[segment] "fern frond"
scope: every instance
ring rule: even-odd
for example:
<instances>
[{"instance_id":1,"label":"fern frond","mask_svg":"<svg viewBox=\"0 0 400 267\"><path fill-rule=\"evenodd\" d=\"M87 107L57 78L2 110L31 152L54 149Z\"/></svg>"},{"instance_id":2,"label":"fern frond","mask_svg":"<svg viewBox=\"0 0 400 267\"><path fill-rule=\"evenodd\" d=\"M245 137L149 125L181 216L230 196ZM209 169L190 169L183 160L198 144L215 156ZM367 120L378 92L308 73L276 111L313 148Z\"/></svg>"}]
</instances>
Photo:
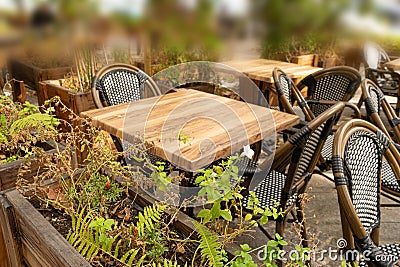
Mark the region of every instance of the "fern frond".
<instances>
[{"instance_id":1,"label":"fern frond","mask_svg":"<svg viewBox=\"0 0 400 267\"><path fill-rule=\"evenodd\" d=\"M134 259L139 251L139 249L131 249L124 254L120 260L123 263L129 266L132 266L133 262Z\"/></svg>"},{"instance_id":2,"label":"fern frond","mask_svg":"<svg viewBox=\"0 0 400 267\"><path fill-rule=\"evenodd\" d=\"M21 119L17 120L13 122L10 128L10 133L11 135L15 134L24 129L32 128L36 128L37 129L41 127L41 128L54 130L54 125L57 124L57 119L56 119L52 116L48 114L39 113L35 113Z\"/></svg>"},{"instance_id":3,"label":"fern frond","mask_svg":"<svg viewBox=\"0 0 400 267\"><path fill-rule=\"evenodd\" d=\"M101 251L113 257L112 251L113 245L120 233L113 237L107 239L107 242L103 243L100 242L100 237L101 233L98 228L90 227L90 224L96 221L91 218L90 213L84 215L85 209L84 207L77 215L70 213L72 224L72 226L67 236L67 241L83 256L90 261L94 257ZM119 258L114 258L117 260Z\"/></svg>"},{"instance_id":4,"label":"fern frond","mask_svg":"<svg viewBox=\"0 0 400 267\"><path fill-rule=\"evenodd\" d=\"M224 258L222 254L222 251L220 243L218 243L218 236L209 230L203 225L197 221L193 221L194 226L198 229L199 234L200 242L199 246L201 250L201 255L203 259L207 259L209 263L209 266L218 267L222 267Z\"/></svg>"},{"instance_id":5,"label":"fern frond","mask_svg":"<svg viewBox=\"0 0 400 267\"><path fill-rule=\"evenodd\" d=\"M162 263L154 263L153 262L152 267L180 267L176 261L168 260L169 259L164 259L163 265Z\"/></svg>"},{"instance_id":6,"label":"fern frond","mask_svg":"<svg viewBox=\"0 0 400 267\"><path fill-rule=\"evenodd\" d=\"M138 219L136 226L138 230L138 235L142 237L146 230L152 230L156 227L154 227L154 223L160 222L159 221L163 212L167 206L165 205L158 205L154 204L154 205L145 207L143 213L139 212Z\"/></svg>"},{"instance_id":7,"label":"fern frond","mask_svg":"<svg viewBox=\"0 0 400 267\"><path fill-rule=\"evenodd\" d=\"M136 256L139 251L139 249L136 249L131 255L129 258L128 262L126 263L128 266L132 266L133 262L133 260L134 260ZM143 256L142 257L144 260Z\"/></svg>"}]
</instances>

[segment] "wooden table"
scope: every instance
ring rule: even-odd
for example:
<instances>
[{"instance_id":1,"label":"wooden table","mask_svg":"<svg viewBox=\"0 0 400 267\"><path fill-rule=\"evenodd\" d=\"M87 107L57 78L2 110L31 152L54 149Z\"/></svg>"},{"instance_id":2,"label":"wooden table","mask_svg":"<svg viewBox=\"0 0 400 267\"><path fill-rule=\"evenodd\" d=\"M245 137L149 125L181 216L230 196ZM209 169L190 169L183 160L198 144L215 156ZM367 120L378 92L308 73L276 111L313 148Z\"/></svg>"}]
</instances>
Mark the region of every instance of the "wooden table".
<instances>
[{"instance_id":1,"label":"wooden table","mask_svg":"<svg viewBox=\"0 0 400 267\"><path fill-rule=\"evenodd\" d=\"M393 69L395 71L400 71L400 58L393 60L386 63L385 62L385 66L386 66Z\"/></svg>"},{"instance_id":2,"label":"wooden table","mask_svg":"<svg viewBox=\"0 0 400 267\"><path fill-rule=\"evenodd\" d=\"M254 143L269 136L273 136L273 132L283 130L291 127L300 121L297 116L231 99L190 89L181 89L164 95L145 99L135 102L83 112L82 115L91 119L94 125L126 141L133 142L139 136L143 138L149 152L173 163L183 169L194 171L211 163L216 160L230 155L240 150L243 146Z\"/></svg>"},{"instance_id":3,"label":"wooden table","mask_svg":"<svg viewBox=\"0 0 400 267\"><path fill-rule=\"evenodd\" d=\"M296 82L300 80L306 76L313 73L321 68L317 67L301 65L285 62L273 60L265 59L252 59L248 60L236 60L224 62L221 63L234 68L238 70L246 75L251 79L272 84L274 83L272 72L275 67L279 67L292 79Z\"/></svg>"},{"instance_id":4,"label":"wooden table","mask_svg":"<svg viewBox=\"0 0 400 267\"><path fill-rule=\"evenodd\" d=\"M275 67L279 67L283 71L297 84L301 79L323 68L301 65L280 61L265 59L250 59L248 60L236 60L224 62L220 62L238 70L255 82L266 98L269 102L269 104L274 106L278 105L276 97L269 95L270 88L274 88L274 82L272 72ZM245 96L249 99L253 99L258 96L248 95L248 92L241 90L241 95ZM239 87L243 88L249 87L245 85Z\"/></svg>"}]
</instances>

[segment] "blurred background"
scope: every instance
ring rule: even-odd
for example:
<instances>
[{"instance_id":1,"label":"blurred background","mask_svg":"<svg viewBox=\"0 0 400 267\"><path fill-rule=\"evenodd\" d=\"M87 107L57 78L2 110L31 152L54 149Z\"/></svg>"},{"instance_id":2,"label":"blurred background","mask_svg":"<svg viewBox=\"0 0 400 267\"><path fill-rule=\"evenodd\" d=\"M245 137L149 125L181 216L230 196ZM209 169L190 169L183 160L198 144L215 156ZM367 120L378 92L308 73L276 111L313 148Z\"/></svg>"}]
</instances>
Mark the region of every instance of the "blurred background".
<instances>
[{"instance_id":1,"label":"blurred background","mask_svg":"<svg viewBox=\"0 0 400 267\"><path fill-rule=\"evenodd\" d=\"M354 52L367 40L372 40L382 45L389 54L400 54L400 0L304 0L300 1L280 0L111 0L0 0L0 66L5 68L7 59L12 56L25 57L36 64L44 66L69 65L74 59L72 52L77 46L89 46L95 50L102 63L121 62L133 64L153 73L168 66L188 61L201 60L221 61L240 58L263 57L288 61L296 55L309 54L319 54L319 65L324 64L325 59L335 58L336 64L345 64L346 57L357 56Z\"/></svg>"}]
</instances>

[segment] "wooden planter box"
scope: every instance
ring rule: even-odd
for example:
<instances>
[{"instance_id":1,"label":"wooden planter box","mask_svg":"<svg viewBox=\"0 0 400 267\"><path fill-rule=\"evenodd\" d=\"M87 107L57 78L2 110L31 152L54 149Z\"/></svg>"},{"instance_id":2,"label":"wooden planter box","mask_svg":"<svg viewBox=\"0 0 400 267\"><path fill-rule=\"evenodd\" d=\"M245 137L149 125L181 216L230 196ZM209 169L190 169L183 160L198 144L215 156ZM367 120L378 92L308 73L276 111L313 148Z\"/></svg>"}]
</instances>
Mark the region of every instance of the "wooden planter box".
<instances>
[{"instance_id":1,"label":"wooden planter box","mask_svg":"<svg viewBox=\"0 0 400 267\"><path fill-rule=\"evenodd\" d=\"M59 96L62 103L63 103L76 114L79 115L81 112L96 108L91 92L76 92L61 86L59 80L49 80L45 81L39 82L39 90L43 95L43 101L48 100L55 96ZM56 115L61 119L71 122L69 114L56 109Z\"/></svg>"},{"instance_id":2,"label":"wooden planter box","mask_svg":"<svg viewBox=\"0 0 400 267\"><path fill-rule=\"evenodd\" d=\"M0 164L0 191L2 191L14 187L17 179L19 170L22 165L26 162L26 159L20 159L14 161L3 164ZM27 172L21 177L29 181L37 174L41 166L36 159L32 159L30 168L29 172ZM56 153L55 145L48 142L42 145L48 155Z\"/></svg>"},{"instance_id":3,"label":"wooden planter box","mask_svg":"<svg viewBox=\"0 0 400 267\"><path fill-rule=\"evenodd\" d=\"M62 236L31 204L28 200L27 201L17 189L5 191L0 195L0 205L1 203L0 216L1 232L3 233L2 240L5 246L0 249L0 255L4 255L7 257L2 257L4 266L24 266L22 262L29 266L91 266Z\"/></svg>"},{"instance_id":4,"label":"wooden planter box","mask_svg":"<svg viewBox=\"0 0 400 267\"><path fill-rule=\"evenodd\" d=\"M32 88L38 92L38 101L40 105L44 102L43 95L39 91L39 82L46 80L60 79L64 78L67 73L71 72L72 68L71 66L60 67L50 68L41 68L37 66L31 64L22 60L14 59L9 59L8 64L8 69L12 77L17 80L24 81L24 83Z\"/></svg>"},{"instance_id":5,"label":"wooden planter box","mask_svg":"<svg viewBox=\"0 0 400 267\"><path fill-rule=\"evenodd\" d=\"M295 56L291 57L290 62L293 63L301 65L312 66L318 66L318 58L319 58L318 54L309 54L311 55L307 55Z\"/></svg>"},{"instance_id":6,"label":"wooden planter box","mask_svg":"<svg viewBox=\"0 0 400 267\"><path fill-rule=\"evenodd\" d=\"M62 236L23 196L17 189L0 192L0 234L3 233L3 238L0 237L0 266L20 266L20 262L26 262L28 266L91 266ZM186 235L197 232L192 223L191 218L182 212L178 211L174 225L181 232ZM142 206L152 205L154 201L147 193L140 189L131 186L129 189L130 194L134 197L136 203ZM226 249L229 259L234 256L233 251L241 248L236 243ZM167 211L167 216L171 216L175 215L175 211ZM2 241L6 246L1 246ZM2 258L4 263L1 265ZM192 238L197 237L194 234Z\"/></svg>"}]
</instances>

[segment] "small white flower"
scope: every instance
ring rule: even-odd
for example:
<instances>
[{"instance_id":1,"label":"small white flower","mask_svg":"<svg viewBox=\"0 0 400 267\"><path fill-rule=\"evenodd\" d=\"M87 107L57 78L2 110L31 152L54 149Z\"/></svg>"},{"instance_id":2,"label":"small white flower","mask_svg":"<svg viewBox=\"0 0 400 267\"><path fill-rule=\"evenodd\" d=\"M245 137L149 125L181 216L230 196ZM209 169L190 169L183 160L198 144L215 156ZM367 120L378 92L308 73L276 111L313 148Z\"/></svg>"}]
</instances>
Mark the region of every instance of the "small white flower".
<instances>
[{"instance_id":1,"label":"small white flower","mask_svg":"<svg viewBox=\"0 0 400 267\"><path fill-rule=\"evenodd\" d=\"M244 150L241 155L242 156L244 155L250 159L252 159L252 156L253 158L255 152L250 148L250 145L247 145L243 147Z\"/></svg>"}]
</instances>

